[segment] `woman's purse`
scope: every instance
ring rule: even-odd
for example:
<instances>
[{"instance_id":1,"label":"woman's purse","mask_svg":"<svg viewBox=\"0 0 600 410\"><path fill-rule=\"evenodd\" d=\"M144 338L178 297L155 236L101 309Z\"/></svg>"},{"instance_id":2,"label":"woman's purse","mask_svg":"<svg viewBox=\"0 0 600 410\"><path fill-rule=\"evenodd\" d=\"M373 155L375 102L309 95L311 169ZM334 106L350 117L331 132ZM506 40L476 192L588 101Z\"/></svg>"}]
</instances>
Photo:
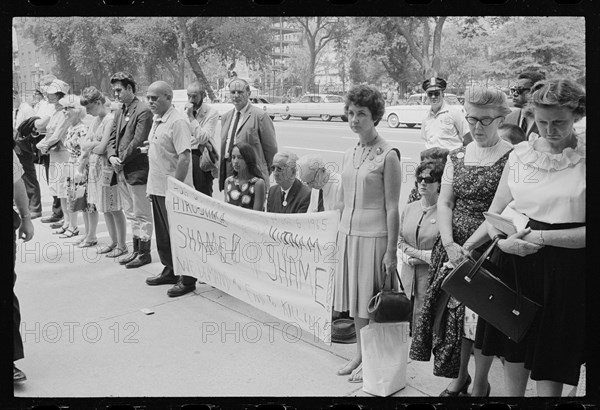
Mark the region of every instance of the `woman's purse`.
<instances>
[{"instance_id":1,"label":"woman's purse","mask_svg":"<svg viewBox=\"0 0 600 410\"><path fill-rule=\"evenodd\" d=\"M541 305L522 295L513 254L508 256L512 260L515 279L516 292L491 272L497 272L499 268L492 263L486 260L496 246L500 238L496 237L477 261L468 256L457 265L446 277L442 283L441 288L468 307L497 329L515 342L519 342L524 337Z\"/></svg>"},{"instance_id":2,"label":"woman's purse","mask_svg":"<svg viewBox=\"0 0 600 410\"><path fill-rule=\"evenodd\" d=\"M388 272L386 272L383 285L379 293L378 293L370 299L367 309L369 315L369 319L379 323L386 323L410 321L412 314L412 305L410 300L405 293L402 283L397 271L396 274L398 278L401 291L392 290L391 282L388 288L387 285Z\"/></svg>"},{"instance_id":3,"label":"woman's purse","mask_svg":"<svg viewBox=\"0 0 600 410\"><path fill-rule=\"evenodd\" d=\"M76 183L69 178L67 182L68 184L68 203L69 211L71 212L86 211L88 206L87 197L87 182L83 181L78 183Z\"/></svg>"}]
</instances>

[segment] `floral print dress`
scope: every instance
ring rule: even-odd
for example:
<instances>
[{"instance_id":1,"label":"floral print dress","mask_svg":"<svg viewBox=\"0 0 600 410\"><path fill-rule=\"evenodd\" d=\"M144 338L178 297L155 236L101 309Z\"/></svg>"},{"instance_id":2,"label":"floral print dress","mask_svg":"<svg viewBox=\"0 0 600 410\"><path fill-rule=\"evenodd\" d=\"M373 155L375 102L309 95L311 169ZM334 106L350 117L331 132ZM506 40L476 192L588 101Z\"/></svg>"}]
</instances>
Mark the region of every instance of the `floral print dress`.
<instances>
[{"instance_id":1,"label":"floral print dress","mask_svg":"<svg viewBox=\"0 0 600 410\"><path fill-rule=\"evenodd\" d=\"M65 166L65 172L67 176L66 180L65 180L67 191L68 192L74 188L74 184L75 172L79 165L79 159L81 155L81 142L85 140L87 136L87 127L81 122L76 125L69 127L64 142L65 147L69 153L69 158ZM87 212L94 212L96 208L93 204L88 204ZM87 164L84 173L84 179L87 181L88 167Z\"/></svg>"},{"instance_id":2,"label":"floral print dress","mask_svg":"<svg viewBox=\"0 0 600 410\"><path fill-rule=\"evenodd\" d=\"M261 178L254 177L240 186L238 179L233 176L229 176L225 182L225 200L227 203L249 209L253 209L255 197L255 185Z\"/></svg>"}]
</instances>

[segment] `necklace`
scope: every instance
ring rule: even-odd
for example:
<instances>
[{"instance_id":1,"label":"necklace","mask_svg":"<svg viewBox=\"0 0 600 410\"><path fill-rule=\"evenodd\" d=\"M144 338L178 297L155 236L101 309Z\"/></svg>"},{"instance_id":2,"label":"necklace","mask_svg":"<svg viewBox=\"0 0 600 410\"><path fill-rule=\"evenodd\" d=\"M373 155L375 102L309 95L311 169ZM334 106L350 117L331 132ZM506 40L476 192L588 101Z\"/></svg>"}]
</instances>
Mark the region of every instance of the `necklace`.
<instances>
[{"instance_id":1,"label":"necklace","mask_svg":"<svg viewBox=\"0 0 600 410\"><path fill-rule=\"evenodd\" d=\"M369 156L374 146L376 141L377 141L378 135L376 135L372 140L365 144L358 142L353 151L353 162L352 164L354 169L359 169ZM360 163L356 166L356 153L357 149L359 146L364 149L363 150L359 159ZM369 146L369 150L367 151L366 155L364 155L365 149L364 151L365 146Z\"/></svg>"}]
</instances>

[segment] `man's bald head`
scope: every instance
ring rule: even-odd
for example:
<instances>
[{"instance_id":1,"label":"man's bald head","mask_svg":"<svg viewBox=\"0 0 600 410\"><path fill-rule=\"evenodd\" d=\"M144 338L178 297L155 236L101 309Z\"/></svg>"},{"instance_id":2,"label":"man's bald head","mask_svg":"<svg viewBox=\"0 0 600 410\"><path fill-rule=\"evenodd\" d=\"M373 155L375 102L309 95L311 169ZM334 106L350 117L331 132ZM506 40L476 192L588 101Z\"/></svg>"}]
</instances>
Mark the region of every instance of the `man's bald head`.
<instances>
[{"instance_id":1,"label":"man's bald head","mask_svg":"<svg viewBox=\"0 0 600 410\"><path fill-rule=\"evenodd\" d=\"M167 83L163 81L156 81L149 86L146 95L150 109L153 113L161 116L171 107L171 103L173 96L173 91L171 86Z\"/></svg>"}]
</instances>

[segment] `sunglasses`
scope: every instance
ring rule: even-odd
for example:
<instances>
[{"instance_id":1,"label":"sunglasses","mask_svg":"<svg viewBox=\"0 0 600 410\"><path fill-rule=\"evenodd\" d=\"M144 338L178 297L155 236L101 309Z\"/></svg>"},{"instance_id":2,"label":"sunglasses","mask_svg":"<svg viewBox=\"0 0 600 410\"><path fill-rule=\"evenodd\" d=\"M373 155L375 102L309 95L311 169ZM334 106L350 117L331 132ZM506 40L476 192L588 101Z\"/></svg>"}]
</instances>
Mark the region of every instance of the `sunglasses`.
<instances>
[{"instance_id":1,"label":"sunglasses","mask_svg":"<svg viewBox=\"0 0 600 410\"><path fill-rule=\"evenodd\" d=\"M427 96L431 98L432 97L439 97L440 95L440 91L430 91L432 92L427 92Z\"/></svg>"},{"instance_id":2,"label":"sunglasses","mask_svg":"<svg viewBox=\"0 0 600 410\"><path fill-rule=\"evenodd\" d=\"M433 183L436 182L434 178L432 177L425 177L417 176L416 178L416 182L419 183L424 182L427 184Z\"/></svg>"},{"instance_id":3,"label":"sunglasses","mask_svg":"<svg viewBox=\"0 0 600 410\"><path fill-rule=\"evenodd\" d=\"M272 165L270 169L271 169L272 172L278 171L276 172L282 172L286 167L287 169L287 165L286 165L282 167L274 165Z\"/></svg>"},{"instance_id":4,"label":"sunglasses","mask_svg":"<svg viewBox=\"0 0 600 410\"><path fill-rule=\"evenodd\" d=\"M526 91L528 91L532 88L518 87L511 87L510 91L511 91L512 94L519 95L523 94Z\"/></svg>"},{"instance_id":5,"label":"sunglasses","mask_svg":"<svg viewBox=\"0 0 600 410\"><path fill-rule=\"evenodd\" d=\"M153 102L155 102L161 97L157 96L146 96L147 100Z\"/></svg>"},{"instance_id":6,"label":"sunglasses","mask_svg":"<svg viewBox=\"0 0 600 410\"><path fill-rule=\"evenodd\" d=\"M469 116L465 117L468 123L472 125L476 125L478 121L479 122L484 126L488 126L494 121L499 118L504 118L504 116L500 116L492 118L493 117L488 117L480 118Z\"/></svg>"}]
</instances>

